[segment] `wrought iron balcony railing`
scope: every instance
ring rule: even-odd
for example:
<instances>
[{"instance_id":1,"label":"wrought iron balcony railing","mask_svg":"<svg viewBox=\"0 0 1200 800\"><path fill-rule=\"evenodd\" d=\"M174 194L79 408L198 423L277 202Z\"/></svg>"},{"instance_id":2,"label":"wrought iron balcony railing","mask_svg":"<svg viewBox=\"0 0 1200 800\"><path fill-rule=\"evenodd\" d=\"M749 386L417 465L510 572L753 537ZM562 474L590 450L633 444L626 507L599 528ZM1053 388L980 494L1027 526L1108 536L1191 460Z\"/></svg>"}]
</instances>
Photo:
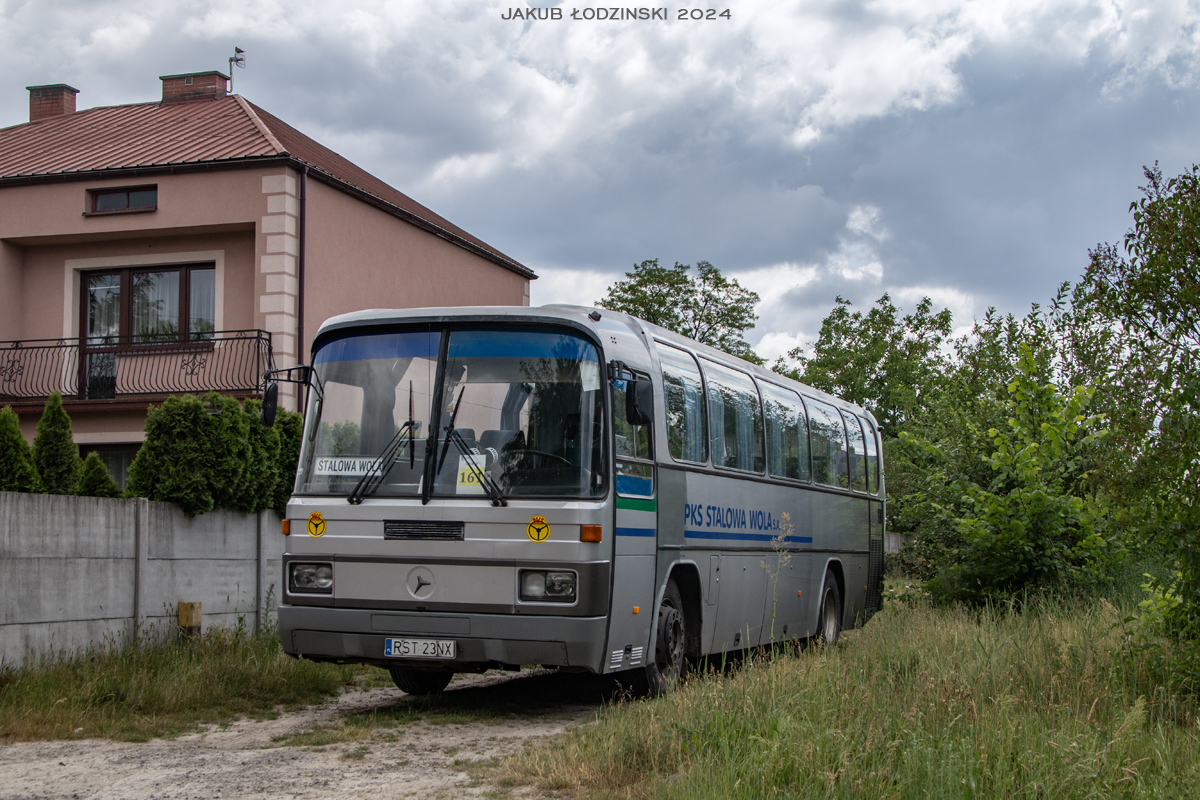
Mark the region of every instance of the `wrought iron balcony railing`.
<instances>
[{"instance_id":1,"label":"wrought iron balcony railing","mask_svg":"<svg viewBox=\"0 0 1200 800\"><path fill-rule=\"evenodd\" d=\"M263 373L272 367L271 335L259 329L192 334L187 338L166 334L79 339L33 340L0 342L0 402L46 398L55 390L67 398L108 399L132 396L197 393L212 391L258 393Z\"/></svg>"}]
</instances>

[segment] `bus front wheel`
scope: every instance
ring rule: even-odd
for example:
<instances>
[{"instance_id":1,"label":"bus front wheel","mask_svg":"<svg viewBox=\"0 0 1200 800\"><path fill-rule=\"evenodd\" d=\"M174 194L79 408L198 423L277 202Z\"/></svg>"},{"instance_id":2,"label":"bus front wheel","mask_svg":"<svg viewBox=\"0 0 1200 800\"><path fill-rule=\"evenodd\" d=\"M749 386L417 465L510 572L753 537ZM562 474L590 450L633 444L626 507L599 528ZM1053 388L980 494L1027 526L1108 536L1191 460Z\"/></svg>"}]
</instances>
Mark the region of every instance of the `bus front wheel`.
<instances>
[{"instance_id":1,"label":"bus front wheel","mask_svg":"<svg viewBox=\"0 0 1200 800\"><path fill-rule=\"evenodd\" d=\"M686 627L682 597L673 578L668 583L658 610L657 627L655 646L655 663L646 667L646 682L649 695L658 696L671 690L678 682L685 668Z\"/></svg>"},{"instance_id":2,"label":"bus front wheel","mask_svg":"<svg viewBox=\"0 0 1200 800\"><path fill-rule=\"evenodd\" d=\"M399 689L411 695L424 696L440 694L446 687L453 676L453 672L446 670L425 670L402 667L390 667L389 671L394 682Z\"/></svg>"}]
</instances>

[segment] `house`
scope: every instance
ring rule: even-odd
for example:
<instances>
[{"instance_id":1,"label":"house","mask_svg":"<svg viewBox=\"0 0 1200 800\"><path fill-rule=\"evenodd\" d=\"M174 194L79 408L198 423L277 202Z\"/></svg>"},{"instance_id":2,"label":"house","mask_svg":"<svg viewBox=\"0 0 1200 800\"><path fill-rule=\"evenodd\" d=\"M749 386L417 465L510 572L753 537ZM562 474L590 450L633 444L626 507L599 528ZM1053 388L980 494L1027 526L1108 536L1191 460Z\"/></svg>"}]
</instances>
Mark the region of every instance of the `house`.
<instances>
[{"instance_id":1,"label":"house","mask_svg":"<svg viewBox=\"0 0 1200 800\"><path fill-rule=\"evenodd\" d=\"M228 76L214 71L161 77L162 99L154 102L76 110L77 89L63 84L30 87L30 120L0 131L0 405L12 404L30 441L47 395L61 391L82 450L98 450L120 480L140 444L148 405L174 393L216 390L240 397L257 395L263 370L304 363L314 332L327 317L364 308L470 305L528 305L532 271L245 99L227 92ZM294 386L281 386L281 406L296 408Z\"/></svg>"}]
</instances>

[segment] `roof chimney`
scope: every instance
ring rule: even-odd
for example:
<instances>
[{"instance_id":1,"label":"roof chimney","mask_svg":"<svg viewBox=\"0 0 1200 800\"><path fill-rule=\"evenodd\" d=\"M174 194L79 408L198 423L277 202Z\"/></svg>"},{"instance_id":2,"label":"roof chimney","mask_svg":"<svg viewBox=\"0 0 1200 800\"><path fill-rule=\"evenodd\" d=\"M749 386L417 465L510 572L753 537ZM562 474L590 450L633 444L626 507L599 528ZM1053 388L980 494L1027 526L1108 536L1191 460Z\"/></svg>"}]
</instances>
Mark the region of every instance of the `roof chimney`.
<instances>
[{"instance_id":1,"label":"roof chimney","mask_svg":"<svg viewBox=\"0 0 1200 800\"><path fill-rule=\"evenodd\" d=\"M76 95L79 90L65 84L54 84L52 85L30 86L26 87L30 94L30 122L66 114L73 114L76 110Z\"/></svg>"},{"instance_id":2,"label":"roof chimney","mask_svg":"<svg viewBox=\"0 0 1200 800\"><path fill-rule=\"evenodd\" d=\"M162 103L170 103L218 99L226 96L229 77L217 71L202 72L162 76Z\"/></svg>"}]
</instances>

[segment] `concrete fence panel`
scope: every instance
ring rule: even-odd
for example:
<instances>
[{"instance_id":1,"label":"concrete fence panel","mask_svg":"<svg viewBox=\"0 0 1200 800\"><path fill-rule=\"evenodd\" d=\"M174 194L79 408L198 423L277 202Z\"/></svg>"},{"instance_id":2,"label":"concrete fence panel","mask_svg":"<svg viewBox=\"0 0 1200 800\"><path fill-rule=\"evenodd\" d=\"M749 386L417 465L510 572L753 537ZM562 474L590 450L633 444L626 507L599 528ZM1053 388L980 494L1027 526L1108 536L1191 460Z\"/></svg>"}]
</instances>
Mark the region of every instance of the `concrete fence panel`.
<instances>
[{"instance_id":1,"label":"concrete fence panel","mask_svg":"<svg viewBox=\"0 0 1200 800\"><path fill-rule=\"evenodd\" d=\"M138 499L82 498L0 492L0 666L19 666L32 658L122 642L134 634L172 631L178 602L202 602L203 626L262 626L275 612L267 603L278 604L283 537L279 535L280 520L272 511L249 515L221 510L190 519L174 505Z\"/></svg>"}]
</instances>

